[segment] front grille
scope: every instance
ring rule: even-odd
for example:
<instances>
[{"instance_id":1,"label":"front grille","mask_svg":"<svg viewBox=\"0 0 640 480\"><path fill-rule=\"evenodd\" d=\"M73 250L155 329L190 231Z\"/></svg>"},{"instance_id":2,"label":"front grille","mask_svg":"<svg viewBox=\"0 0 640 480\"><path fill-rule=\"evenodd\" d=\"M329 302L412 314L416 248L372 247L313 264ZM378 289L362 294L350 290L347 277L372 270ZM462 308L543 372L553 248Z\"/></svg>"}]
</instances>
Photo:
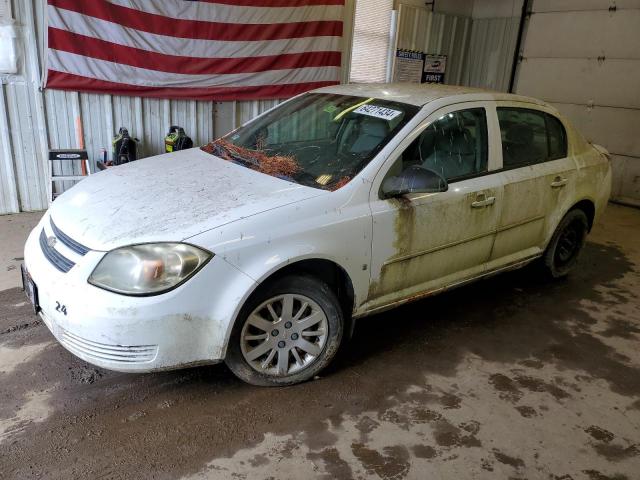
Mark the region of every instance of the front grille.
<instances>
[{"instance_id":1,"label":"front grille","mask_svg":"<svg viewBox=\"0 0 640 480\"><path fill-rule=\"evenodd\" d=\"M55 268L64 273L67 273L75 264L74 262L65 257L47 243L47 237L43 228L39 238L39 242L44 255Z\"/></svg>"},{"instance_id":2,"label":"front grille","mask_svg":"<svg viewBox=\"0 0 640 480\"><path fill-rule=\"evenodd\" d=\"M73 353L79 356L100 361L105 361L121 363L138 363L149 362L155 359L158 349L158 345L133 345L129 346L119 345L110 345L88 340L71 333L63 329L60 329L59 341L69 350Z\"/></svg>"},{"instance_id":3,"label":"front grille","mask_svg":"<svg viewBox=\"0 0 640 480\"><path fill-rule=\"evenodd\" d=\"M57 238L59 240L70 249L76 253L82 256L89 252L88 248L76 241L72 239L58 228L53 221L53 220L50 216L50 222L52 230L54 234Z\"/></svg>"}]
</instances>

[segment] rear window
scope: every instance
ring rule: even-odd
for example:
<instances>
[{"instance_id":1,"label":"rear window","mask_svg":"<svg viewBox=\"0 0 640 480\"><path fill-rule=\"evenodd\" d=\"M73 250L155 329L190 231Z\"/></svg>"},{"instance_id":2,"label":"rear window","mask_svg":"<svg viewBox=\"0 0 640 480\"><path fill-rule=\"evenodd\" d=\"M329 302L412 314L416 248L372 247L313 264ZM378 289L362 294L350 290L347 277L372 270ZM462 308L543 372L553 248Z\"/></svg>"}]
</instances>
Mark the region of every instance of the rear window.
<instances>
[{"instance_id":1,"label":"rear window","mask_svg":"<svg viewBox=\"0 0 640 480\"><path fill-rule=\"evenodd\" d=\"M567 156L567 145L565 129L560 121L555 117L549 114L545 114L549 144L549 160L563 158Z\"/></svg>"},{"instance_id":2,"label":"rear window","mask_svg":"<svg viewBox=\"0 0 640 480\"><path fill-rule=\"evenodd\" d=\"M541 111L529 109L504 107L497 109L502 141L503 161L503 167L508 168L529 165L566 157L567 153L566 133L562 124L556 117Z\"/></svg>"}]
</instances>

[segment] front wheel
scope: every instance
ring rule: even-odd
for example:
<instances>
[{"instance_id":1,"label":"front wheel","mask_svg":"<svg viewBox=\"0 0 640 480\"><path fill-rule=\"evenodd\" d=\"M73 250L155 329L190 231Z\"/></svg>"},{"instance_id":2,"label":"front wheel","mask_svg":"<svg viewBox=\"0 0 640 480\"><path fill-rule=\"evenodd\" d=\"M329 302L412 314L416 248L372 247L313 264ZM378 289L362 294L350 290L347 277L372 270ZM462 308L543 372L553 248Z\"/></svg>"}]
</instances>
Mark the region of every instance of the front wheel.
<instances>
[{"instance_id":1,"label":"front wheel","mask_svg":"<svg viewBox=\"0 0 640 480\"><path fill-rule=\"evenodd\" d=\"M588 230L588 220L586 214L581 209L575 209L568 212L559 224L551 239L543 258L543 262L546 272L553 278L560 278L566 276L573 268L577 262L580 253L585 243Z\"/></svg>"},{"instance_id":2,"label":"front wheel","mask_svg":"<svg viewBox=\"0 0 640 480\"><path fill-rule=\"evenodd\" d=\"M338 350L343 334L343 312L334 293L327 284L311 277L294 275L278 279L252 296L242 309L232 332L225 361L234 374L248 383L261 386L279 386L295 384L312 378L328 365Z\"/></svg>"}]
</instances>

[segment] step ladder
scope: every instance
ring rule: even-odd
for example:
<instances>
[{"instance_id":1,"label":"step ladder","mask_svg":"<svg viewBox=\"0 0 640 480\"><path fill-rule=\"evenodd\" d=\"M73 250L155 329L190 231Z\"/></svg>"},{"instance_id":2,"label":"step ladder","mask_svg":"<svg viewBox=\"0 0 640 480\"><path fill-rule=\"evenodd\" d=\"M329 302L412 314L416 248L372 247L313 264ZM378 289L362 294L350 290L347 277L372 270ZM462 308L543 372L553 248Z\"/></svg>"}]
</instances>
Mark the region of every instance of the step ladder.
<instances>
[{"instance_id":1,"label":"step ladder","mask_svg":"<svg viewBox=\"0 0 640 480\"><path fill-rule=\"evenodd\" d=\"M50 172L50 176L52 184L51 193L52 191L52 202L58 196L65 191L62 185L55 182L74 181L79 181L91 174L90 165L87 150L83 149L53 149L49 150ZM63 162L80 162L81 175L55 175L54 170L55 161L61 161L61 170L65 170ZM74 163L71 163L73 169Z\"/></svg>"}]
</instances>

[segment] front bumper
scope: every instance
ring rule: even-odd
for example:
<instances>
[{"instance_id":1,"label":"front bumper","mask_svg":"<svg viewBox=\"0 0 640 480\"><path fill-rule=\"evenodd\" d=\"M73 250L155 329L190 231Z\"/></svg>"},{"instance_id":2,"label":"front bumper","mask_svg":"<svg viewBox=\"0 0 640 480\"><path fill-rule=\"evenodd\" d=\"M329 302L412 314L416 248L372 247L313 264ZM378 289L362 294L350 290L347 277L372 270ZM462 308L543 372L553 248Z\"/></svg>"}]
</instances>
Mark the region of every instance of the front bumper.
<instances>
[{"instance_id":1,"label":"front bumper","mask_svg":"<svg viewBox=\"0 0 640 480\"><path fill-rule=\"evenodd\" d=\"M25 246L25 264L38 289L41 317L58 341L73 354L90 363L107 369L129 372L141 372L180 368L193 365L217 362L223 358L230 330L245 293L251 291L255 282L220 258L215 257L193 277L177 288L164 294L146 297L130 297L106 291L88 284L87 279L105 252L88 251L83 257L65 249L64 244L56 246L64 256L73 260L75 264L66 274L56 268L43 253L39 240L43 228L48 236L48 220L46 215L30 235Z\"/></svg>"}]
</instances>

